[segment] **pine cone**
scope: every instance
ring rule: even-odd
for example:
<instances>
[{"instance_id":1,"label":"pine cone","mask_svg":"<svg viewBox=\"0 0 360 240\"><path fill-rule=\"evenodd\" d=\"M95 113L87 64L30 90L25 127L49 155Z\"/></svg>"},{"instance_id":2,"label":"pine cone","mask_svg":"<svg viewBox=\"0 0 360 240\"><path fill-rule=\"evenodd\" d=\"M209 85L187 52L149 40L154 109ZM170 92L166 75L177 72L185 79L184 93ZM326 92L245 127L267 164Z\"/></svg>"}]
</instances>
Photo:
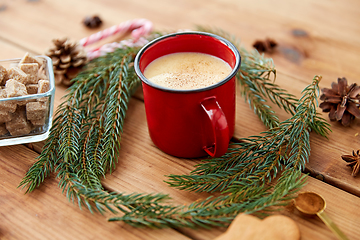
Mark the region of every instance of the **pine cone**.
<instances>
[{"instance_id":1,"label":"pine cone","mask_svg":"<svg viewBox=\"0 0 360 240\"><path fill-rule=\"evenodd\" d=\"M351 121L355 118L360 118L360 108L359 110L360 102L360 87L355 82L349 86L348 85L346 78L338 78L338 83L333 82L330 89L326 88L322 89L323 94L321 95L320 99L324 101L318 106L325 112L329 112L329 117L331 121L341 121L342 125L349 126Z\"/></svg>"},{"instance_id":2,"label":"pine cone","mask_svg":"<svg viewBox=\"0 0 360 240\"><path fill-rule=\"evenodd\" d=\"M63 38L61 39L53 39L54 46L48 50L45 54L51 58L53 63L53 67L55 76L55 80L57 84L61 83L67 86L71 85L71 79L75 77L80 70L82 66L84 66L87 60L86 53L82 46L75 42L71 42L68 38Z\"/></svg>"},{"instance_id":3,"label":"pine cone","mask_svg":"<svg viewBox=\"0 0 360 240\"><path fill-rule=\"evenodd\" d=\"M83 21L83 23L86 27L91 28L97 28L101 26L102 25L102 21L99 16L95 16L97 15L93 16L87 16Z\"/></svg>"},{"instance_id":4,"label":"pine cone","mask_svg":"<svg viewBox=\"0 0 360 240\"><path fill-rule=\"evenodd\" d=\"M253 45L254 48L258 50L258 52L269 52L269 53L273 52L276 46L278 45L276 41L272 39L266 38L264 41L260 40L256 40Z\"/></svg>"}]
</instances>

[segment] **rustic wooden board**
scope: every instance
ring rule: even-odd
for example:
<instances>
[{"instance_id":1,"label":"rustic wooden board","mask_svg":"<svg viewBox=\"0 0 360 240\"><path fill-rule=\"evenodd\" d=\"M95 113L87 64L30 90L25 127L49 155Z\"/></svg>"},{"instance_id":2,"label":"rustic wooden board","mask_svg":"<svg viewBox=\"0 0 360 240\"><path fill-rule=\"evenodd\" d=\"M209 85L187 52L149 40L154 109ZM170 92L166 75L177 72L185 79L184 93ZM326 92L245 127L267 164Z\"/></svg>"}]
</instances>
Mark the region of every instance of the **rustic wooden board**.
<instances>
[{"instance_id":1,"label":"rustic wooden board","mask_svg":"<svg viewBox=\"0 0 360 240\"><path fill-rule=\"evenodd\" d=\"M67 36L74 40L78 40L97 31L85 29L81 22L86 15L99 14L104 22L101 30L126 20L138 18L146 18L153 22L156 29L163 30L191 29L198 25L222 28L240 38L245 47L249 49L256 39L274 38L279 44L278 51L270 56L274 58L279 71L303 80L310 79L317 74L321 74L329 82L334 81L338 77L347 76L349 80L356 81L360 72L357 63L360 59L360 47L357 40L360 34L359 28L359 2L355 0L347 0L340 3L335 1L330 2L324 0L315 2L308 0L299 2L267 1L258 2L209 0L205 3L201 1L182 0L171 4L165 1L158 0L148 4L147 0L142 0L124 3L119 1L109 1L103 2L86 0L53 2L49 1L5 1L6 8L1 12L2 20L0 26L3 38L39 53L44 53L51 43L51 39Z\"/></svg>"},{"instance_id":2,"label":"rustic wooden board","mask_svg":"<svg viewBox=\"0 0 360 240\"><path fill-rule=\"evenodd\" d=\"M348 217L347 206L358 208L360 204L359 198L331 186L318 180L313 178L308 178L308 184L301 191L311 191L319 193L326 199L327 205L325 212L344 233L349 239L358 239L357 229L359 214L356 213ZM337 240L336 236L329 230L319 218L305 216L297 211L292 203L279 213L291 217L298 224L301 234L301 239L330 239ZM213 233L202 229L195 231L185 228L184 233L192 239L211 239ZM339 209L339 203L340 202L343 207ZM334 197L336 196L341 196L338 198Z\"/></svg>"},{"instance_id":3,"label":"rustic wooden board","mask_svg":"<svg viewBox=\"0 0 360 240\"><path fill-rule=\"evenodd\" d=\"M57 186L57 182L52 175L41 187L30 194L23 195L24 191L16 188L29 167L35 160L37 154L20 145L1 148L0 152L1 194L0 198L2 207L1 213L5 220L0 223L0 231L5 238L18 239L25 235L39 239L45 239L53 232L58 233L58 239L77 236L81 239L87 239L91 236L106 237L122 236L122 239L161 239L167 237L173 239L188 239L171 230L134 229L121 223L106 223L106 216L93 216L86 210L80 211L78 207L69 202L66 197ZM191 170L196 161L176 158L164 154L153 145L148 135L142 102L132 99L127 117L122 142L122 148L117 169L103 181L106 188L120 192L161 192L170 194L175 204L187 204L200 198L204 198L208 194L198 194L185 192L170 188L163 182L168 174L186 174ZM356 220L358 216L357 210L360 206L360 202L358 198L315 179L309 178L309 183L304 189L318 192L324 196L328 203L327 211L330 217L338 220L339 227L350 236L356 236ZM304 239L312 238L321 239L335 239L331 232L323 225L319 219L311 219L302 217L290 206L284 213L295 219L299 225ZM180 232L192 239L210 239L220 234L226 229L202 230L180 229ZM27 222L26 228L22 222ZM18 218L24 219L19 223ZM344 203L339 206L338 201ZM18 232L19 228L24 230ZM69 225L69 221L73 222Z\"/></svg>"},{"instance_id":4,"label":"rustic wooden board","mask_svg":"<svg viewBox=\"0 0 360 240\"><path fill-rule=\"evenodd\" d=\"M26 51L18 46L17 46L10 42L2 40L0 40L0 46L1 50L0 55L0 60L2 60L14 58L20 58L24 55Z\"/></svg>"},{"instance_id":5,"label":"rustic wooden board","mask_svg":"<svg viewBox=\"0 0 360 240\"><path fill-rule=\"evenodd\" d=\"M91 14L99 14L104 22L103 29L126 20L137 18L147 18L153 22L157 30L173 30L191 28L196 24L213 27L219 27L241 38L243 44L248 50L256 39L274 38L279 45L275 53L265 55L273 58L278 72L277 83L299 98L302 89L310 83L315 74L324 75L320 87L328 87L338 77L347 77L350 83L359 81L360 47L358 43L360 36L360 2L355 0L337 1L315 1L307 0L299 2L277 0L273 1L266 0L259 2L224 0L195 1L183 0L170 3L165 1L155 0L150 3L144 0L126 2L85 0L73 1L67 0L56 2L47 0L39 1L5 1L0 2L0 59L20 57L27 51L37 54L42 54L50 47L52 39L67 36L74 40L78 40L97 31L85 29L81 22L84 17ZM84 239L94 238L147 239L210 239L220 234L224 229L216 229L211 231L182 229L180 231L164 230L135 229L120 223L107 223L105 217L92 215L86 211L82 211L68 202L57 186L57 180L50 179L39 189L29 195L23 195L23 191L15 189L38 154L23 146L12 146L0 148L0 217L0 238L11 239L21 239L28 236L37 239L48 239L51 234L56 233L55 239L71 238ZM168 174L187 174L198 160L187 160L174 158L163 153L155 147L148 136L143 102L133 99L130 106L123 136L121 153L116 171L103 182L106 187L117 191L162 192L169 193L177 204L185 204L208 195L183 192L169 187L163 182ZM307 170L314 176L330 184L353 194L352 195L312 178L308 180L309 184L303 188L321 193L328 200L328 214L351 239L358 239L357 229L359 202L360 190L360 177L354 178L349 175L351 171L339 157L343 154L350 154L352 150L358 149L360 137L360 121L358 120L347 129L336 123L331 123L333 132L329 136L328 140L315 135L311 136L311 155ZM245 137L266 130L242 98L237 98L237 108L236 137ZM288 214L298 222L304 239L336 239L317 217L312 219L302 217L290 206L283 214ZM64 88L57 87L55 106L61 102L60 98L64 95ZM43 143L28 145L39 153ZM289 116L282 111L277 110L282 121ZM141 92L136 95L141 101Z\"/></svg>"},{"instance_id":6,"label":"rustic wooden board","mask_svg":"<svg viewBox=\"0 0 360 240\"><path fill-rule=\"evenodd\" d=\"M156 192L165 192L170 194L176 203L187 204L197 199L207 197L207 194L200 195L189 192L180 191L169 187L163 182L167 180L166 175L171 174L186 174L191 171L198 160L179 159L163 153L154 146L147 133L147 126L144 120L145 116L143 108L138 101L132 101L128 113L128 118L125 122L124 129L124 134L122 140L122 148L119 158L119 164L115 172L107 177L103 182L107 188L118 191L139 191L143 189L143 185L149 185L145 188L147 193ZM360 205L360 199L352 195L320 181L316 179L309 177L308 184L303 190L315 191L324 196L328 203L327 211L333 219L339 218L338 222L341 227L349 236L357 234L353 227L357 224L355 220L360 215L356 212L350 215L347 212L349 206L356 208ZM318 227L323 227L320 220L303 218L290 206L284 214L291 216L302 223L305 221L303 227L304 239L331 239L332 233L325 228L321 230L316 230L310 229L313 222ZM200 237L204 234L211 234L207 231L194 231L187 229L185 232L192 238ZM337 203L343 201L348 203L341 206ZM215 234L218 234L218 229L216 230Z\"/></svg>"},{"instance_id":7,"label":"rustic wooden board","mask_svg":"<svg viewBox=\"0 0 360 240\"><path fill-rule=\"evenodd\" d=\"M141 103L133 101L129 108L128 114L129 118L125 121L124 130L124 135L122 139L122 150L120 154L118 168L113 174L108 176L104 181L104 185L108 188L120 191L139 191L143 184L149 184L145 191L149 193L156 191L166 192L171 194L176 202L183 204L187 204L199 198L208 196L181 191L167 187L166 183L162 182L167 180L165 175L172 174L185 174L189 172L193 169L192 165L196 164L197 160L193 161L185 159L180 159L166 155L154 147L149 136L145 134L147 130L143 107L138 105ZM312 178L309 178L309 185L304 188L304 190L315 191L323 195L328 201L328 205L329 211L335 211L333 217L342 218L340 222L344 221L344 216L348 214L341 211L347 211L347 209L338 209L338 201L346 201L351 205L358 206L360 202L358 198ZM305 235L309 234L308 238L316 236L316 239L328 239L332 237L331 232L327 234L327 229L316 231L310 230L303 230ZM347 224L354 226L358 214L354 213L349 219L349 223L341 225L348 234L357 234ZM192 238L203 236L203 234L211 234L207 231L196 231L186 230L185 232ZM302 229L308 229L311 226L308 222ZM288 214L293 214L295 209L292 209ZM337 199L338 193L341 197L341 200ZM321 228L322 224L316 223ZM138 188L134 187L138 184Z\"/></svg>"},{"instance_id":8,"label":"rustic wooden board","mask_svg":"<svg viewBox=\"0 0 360 240\"><path fill-rule=\"evenodd\" d=\"M359 177L355 178L351 176L351 168L346 166L346 162L341 159L341 155L347 154L351 154L353 149L358 149L360 138L360 120L355 120L350 127L344 127L340 124L336 122L332 122L328 120L327 114L322 113L322 115L331 125L331 131L327 139L313 133L311 135L311 154L309 162L306 166L306 172L317 178L358 196L360 196L360 181ZM260 121L253 111L241 96L238 89L236 108L236 124L234 137L239 138L254 135L258 135L261 131L266 131L266 127ZM285 74L279 73L276 82L278 84L300 99L301 92L306 86L312 82L312 78L305 81L294 79ZM277 113L282 122L291 116L273 104L269 103ZM135 98L143 99L142 91L138 91ZM321 113L321 109L319 109L318 113Z\"/></svg>"},{"instance_id":9,"label":"rustic wooden board","mask_svg":"<svg viewBox=\"0 0 360 240\"><path fill-rule=\"evenodd\" d=\"M46 183L32 193L24 195L25 191L17 188L18 185L28 169L34 161L37 154L22 145L2 147L0 153L0 204L1 208L0 213L0 238L3 239L113 239L164 239L168 238L175 239L190 239L175 230L169 229L160 230L142 229L135 229L127 225L119 223L110 223L106 221L106 217L97 214L93 215L85 209L82 211L75 205L71 203L58 187L54 176L46 180Z\"/></svg>"},{"instance_id":10,"label":"rustic wooden board","mask_svg":"<svg viewBox=\"0 0 360 240\"><path fill-rule=\"evenodd\" d=\"M358 196L360 196L360 177L351 177L351 168L346 166L346 162L341 159L341 155L347 154L351 154L353 150L359 149L360 137L360 119L356 119L349 127L344 127L337 122L332 122L328 120L327 114L321 114L331 125L332 132L330 132L327 139L313 133L311 135L311 154L309 162L306 166L306 171L317 178ZM244 101L244 99L238 96L237 101L237 116L235 134L236 137L244 137L252 135L256 135L260 132L266 130L258 118L254 115L252 111ZM288 76L280 73L277 79L278 84L299 98L301 96L301 92L307 85L311 83L311 78L307 82L299 81ZM282 110L277 110L276 105L272 108L277 112L281 121L291 116ZM322 112L320 108L318 112Z\"/></svg>"}]
</instances>

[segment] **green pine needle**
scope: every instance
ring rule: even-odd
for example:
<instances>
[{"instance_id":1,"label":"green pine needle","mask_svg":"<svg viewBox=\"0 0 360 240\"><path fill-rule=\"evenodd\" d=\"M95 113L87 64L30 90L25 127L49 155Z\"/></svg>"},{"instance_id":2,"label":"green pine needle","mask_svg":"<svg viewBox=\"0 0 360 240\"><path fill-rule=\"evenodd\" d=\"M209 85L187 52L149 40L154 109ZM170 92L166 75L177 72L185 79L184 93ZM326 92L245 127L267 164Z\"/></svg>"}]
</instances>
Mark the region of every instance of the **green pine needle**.
<instances>
[{"instance_id":1,"label":"green pine needle","mask_svg":"<svg viewBox=\"0 0 360 240\"><path fill-rule=\"evenodd\" d=\"M268 128L272 128L278 126L279 120L272 108L267 103L267 99L274 103L279 107L283 109L288 113L293 114L296 108L297 100L294 95L290 94L276 84L275 85L276 71L272 58L265 58L264 54L261 54L255 49L250 52L240 46L239 41L236 37L229 34L221 29L208 28L200 26L196 27L200 31L209 32L224 37L233 43L238 49L242 58L240 69L236 77L241 88L241 94L260 119Z\"/></svg>"},{"instance_id":2,"label":"green pine needle","mask_svg":"<svg viewBox=\"0 0 360 240\"><path fill-rule=\"evenodd\" d=\"M35 190L52 172L56 172L60 187L69 200L93 212L108 212L114 214L108 221L123 221L131 225L157 228L170 227L204 227L227 226L239 212L264 214L287 204L305 183L306 176L301 173L310 155L309 132L312 130L321 135L326 136L329 130L329 124L316 113L319 77L315 77L312 84L303 91L303 96L299 101L274 83L276 71L271 59L267 59L256 51L248 52L241 48L242 65L237 77L241 87L241 93L259 117L270 129L256 136L251 136L231 145L228 152L220 158L206 159L188 175L170 175L168 182L170 186L190 191L204 192L221 192L220 196L212 197L184 206L178 206L169 202L171 198L166 194L156 194L134 193L128 194L109 192L102 187L101 181L104 176L114 170L119 154L124 121L131 96L140 84L140 79L136 76L133 66L134 57L139 49L135 48L118 49L102 57L92 60L74 80L57 112L52 129L43 149L36 162L29 170L19 186L26 187L28 192ZM293 116L287 120L280 123L274 111L265 103L268 99ZM217 30L216 34L230 37L225 33Z\"/></svg>"}]
</instances>

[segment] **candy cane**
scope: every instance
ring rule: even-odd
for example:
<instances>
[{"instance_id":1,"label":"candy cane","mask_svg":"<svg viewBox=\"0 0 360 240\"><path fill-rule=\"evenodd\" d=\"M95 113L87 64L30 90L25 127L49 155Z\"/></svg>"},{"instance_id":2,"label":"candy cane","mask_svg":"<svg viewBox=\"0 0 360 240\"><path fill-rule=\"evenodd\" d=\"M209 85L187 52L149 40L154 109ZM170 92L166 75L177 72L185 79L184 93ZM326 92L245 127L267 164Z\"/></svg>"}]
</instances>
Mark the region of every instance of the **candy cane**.
<instances>
[{"instance_id":1,"label":"candy cane","mask_svg":"<svg viewBox=\"0 0 360 240\"><path fill-rule=\"evenodd\" d=\"M129 32L132 31L131 35L135 42L142 36L146 35L152 31L152 23L149 21L145 19L137 19L133 20L129 20L118 25L113 26L109 28L99 32L91 35L80 40L78 43L84 47L116 34L120 34L124 35Z\"/></svg>"},{"instance_id":2,"label":"candy cane","mask_svg":"<svg viewBox=\"0 0 360 240\"><path fill-rule=\"evenodd\" d=\"M135 43L134 41L129 39L120 41L121 42L115 42L106 44L101 47L97 49L93 49L93 50L87 52L87 57L89 60L105 55L110 52L112 52L116 49L118 48L131 47L140 47L148 43L148 40L142 37L140 37Z\"/></svg>"}]
</instances>

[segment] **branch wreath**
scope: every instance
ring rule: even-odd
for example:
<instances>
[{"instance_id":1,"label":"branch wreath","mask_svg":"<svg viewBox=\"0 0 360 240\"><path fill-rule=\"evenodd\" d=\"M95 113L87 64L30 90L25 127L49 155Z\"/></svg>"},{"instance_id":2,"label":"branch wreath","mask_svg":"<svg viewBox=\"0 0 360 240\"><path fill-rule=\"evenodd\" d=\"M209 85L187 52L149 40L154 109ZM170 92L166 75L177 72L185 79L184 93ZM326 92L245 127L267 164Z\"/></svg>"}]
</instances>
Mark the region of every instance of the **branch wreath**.
<instances>
[{"instance_id":1,"label":"branch wreath","mask_svg":"<svg viewBox=\"0 0 360 240\"><path fill-rule=\"evenodd\" d=\"M68 90L63 102L58 108L50 134L41 153L22 181L19 186L26 187L28 193L40 185L51 172L56 172L60 187L66 194L70 201L76 201L81 209L82 205L92 212L110 212L114 214L108 221L123 221L133 226L143 226L159 228L168 227L203 227L226 226L240 212L260 214L270 210L275 206L283 206L296 196L297 191L305 184L306 178L302 173L310 154L309 132L313 131L325 137L329 130L329 124L317 114L316 110L319 87L320 76L315 76L311 84L303 90L303 96L298 100L274 83L276 72L272 59L265 58L256 51L249 52L239 46L237 40L221 30L198 27L198 30L215 33L228 39L237 45L243 60L241 68L236 77L241 86L241 94L261 120L269 129L259 135L241 139L230 145L227 153L219 158L206 158L188 175L170 175L168 182L169 186L189 191L204 192L222 192L218 197L213 196L186 206L181 206L169 203L170 196L160 193L156 194L134 193L126 194L106 191L100 182L103 177L114 170L120 149L120 141L129 100L134 92L141 84L133 69L133 61L139 47L127 47L90 61L82 72L74 79L74 83ZM281 123L272 108L267 103L268 99L293 116ZM148 40L159 35L155 33Z\"/></svg>"}]
</instances>

